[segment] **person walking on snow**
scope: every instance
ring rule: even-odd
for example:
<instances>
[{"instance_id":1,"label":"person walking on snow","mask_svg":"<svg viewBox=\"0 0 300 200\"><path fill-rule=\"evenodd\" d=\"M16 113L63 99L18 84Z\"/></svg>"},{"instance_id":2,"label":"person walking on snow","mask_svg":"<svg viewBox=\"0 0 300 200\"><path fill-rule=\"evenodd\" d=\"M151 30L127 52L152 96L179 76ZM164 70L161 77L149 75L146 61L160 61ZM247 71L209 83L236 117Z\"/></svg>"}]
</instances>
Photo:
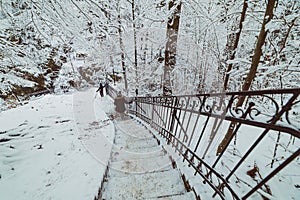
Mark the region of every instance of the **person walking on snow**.
<instances>
[{"instance_id":1,"label":"person walking on snow","mask_svg":"<svg viewBox=\"0 0 300 200\"><path fill-rule=\"evenodd\" d=\"M99 92L100 96L103 97L104 96L103 89L104 91L104 87L101 82L100 85L97 91L96 92L100 91Z\"/></svg>"},{"instance_id":2,"label":"person walking on snow","mask_svg":"<svg viewBox=\"0 0 300 200\"><path fill-rule=\"evenodd\" d=\"M124 113L126 109L125 107L125 103L127 103L127 102L121 92L120 90L117 95L117 96L114 101L114 103L115 107L116 105L115 110L121 117L121 119L124 119Z\"/></svg>"}]
</instances>

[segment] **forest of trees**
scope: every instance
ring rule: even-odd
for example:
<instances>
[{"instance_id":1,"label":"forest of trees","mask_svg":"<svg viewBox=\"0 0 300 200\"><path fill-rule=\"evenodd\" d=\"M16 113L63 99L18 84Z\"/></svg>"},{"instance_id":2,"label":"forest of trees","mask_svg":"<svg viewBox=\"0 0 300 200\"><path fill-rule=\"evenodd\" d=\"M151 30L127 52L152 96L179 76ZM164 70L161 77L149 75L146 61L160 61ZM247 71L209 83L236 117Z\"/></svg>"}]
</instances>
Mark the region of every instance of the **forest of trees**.
<instances>
[{"instance_id":1,"label":"forest of trees","mask_svg":"<svg viewBox=\"0 0 300 200\"><path fill-rule=\"evenodd\" d=\"M0 0L0 98L7 100L38 91L54 91L64 87L81 87L98 84L102 77L118 77L125 91L132 95L138 88L139 94L168 95L230 91L273 89L299 87L300 63L300 0L200 0L196 1L174 0L62 0L35 1L31 0ZM81 54L85 64L79 68L75 61ZM89 79L83 77L89 75Z\"/></svg>"}]
</instances>

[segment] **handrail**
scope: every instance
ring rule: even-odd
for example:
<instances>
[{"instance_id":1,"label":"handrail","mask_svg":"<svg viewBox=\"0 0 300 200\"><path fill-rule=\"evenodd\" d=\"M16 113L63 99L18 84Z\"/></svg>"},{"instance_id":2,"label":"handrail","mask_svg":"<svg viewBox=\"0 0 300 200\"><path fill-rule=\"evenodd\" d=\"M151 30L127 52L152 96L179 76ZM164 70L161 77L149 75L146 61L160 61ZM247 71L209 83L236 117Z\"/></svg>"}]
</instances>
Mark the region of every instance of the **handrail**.
<instances>
[{"instance_id":1,"label":"handrail","mask_svg":"<svg viewBox=\"0 0 300 200\"><path fill-rule=\"evenodd\" d=\"M263 196L263 192L271 194L272 190L267 183L298 157L300 152L299 144L300 134L300 119L299 114L300 102L299 98L300 88L292 89L236 92L188 95L148 97L134 97L134 105L128 110L131 114L135 115L151 125L183 158L195 171L195 175L199 175L214 191L213 197L218 196L222 199L229 199L229 195L233 199L246 199L255 193ZM245 104L237 108L236 103L240 97L245 97ZM284 143L285 150L279 152L280 140ZM255 160L263 153L264 159ZM230 135L227 130L230 126L232 130ZM270 145L275 148L270 150ZM240 192L239 187L243 188Z\"/></svg>"},{"instance_id":2,"label":"handrail","mask_svg":"<svg viewBox=\"0 0 300 200\"><path fill-rule=\"evenodd\" d=\"M115 99L117 95L117 90L110 85L108 84L105 85L107 94L113 99Z\"/></svg>"}]
</instances>

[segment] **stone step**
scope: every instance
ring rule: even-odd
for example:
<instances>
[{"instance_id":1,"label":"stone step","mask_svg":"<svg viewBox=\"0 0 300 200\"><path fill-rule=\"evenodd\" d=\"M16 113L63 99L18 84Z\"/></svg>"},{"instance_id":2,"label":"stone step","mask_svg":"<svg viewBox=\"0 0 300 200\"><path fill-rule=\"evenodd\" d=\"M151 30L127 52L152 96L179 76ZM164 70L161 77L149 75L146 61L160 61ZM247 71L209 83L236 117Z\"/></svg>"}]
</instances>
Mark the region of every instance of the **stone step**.
<instances>
[{"instance_id":1,"label":"stone step","mask_svg":"<svg viewBox=\"0 0 300 200\"><path fill-rule=\"evenodd\" d=\"M121 177L117 177L112 174L109 175L107 184L105 184L103 189L104 193L102 197L104 199L127 199L125 200L134 199L153 199L161 197L165 197L170 199L172 195L175 196L187 193L177 170L172 169L172 170L153 172L154 173L132 174Z\"/></svg>"},{"instance_id":2,"label":"stone step","mask_svg":"<svg viewBox=\"0 0 300 200\"><path fill-rule=\"evenodd\" d=\"M179 194L168 196L161 196L153 198L148 199L150 200L157 200L155 199L162 200L191 200L195 199L195 194L192 192L186 192L188 193Z\"/></svg>"},{"instance_id":3,"label":"stone step","mask_svg":"<svg viewBox=\"0 0 300 200\"><path fill-rule=\"evenodd\" d=\"M150 158L163 156L167 154L165 150L164 152L161 148L157 148L153 149L153 151L142 152L130 151L126 149L122 148L117 148L120 146L114 146L114 149L113 147L112 151L111 161L117 161L128 160L141 159L145 159Z\"/></svg>"},{"instance_id":4,"label":"stone step","mask_svg":"<svg viewBox=\"0 0 300 200\"><path fill-rule=\"evenodd\" d=\"M137 138L124 135L117 135L115 139L115 143L114 145L116 149L119 149L125 151L135 152L139 153L148 152L157 151L158 147L158 143L157 142L153 137L149 138Z\"/></svg>"},{"instance_id":5,"label":"stone step","mask_svg":"<svg viewBox=\"0 0 300 200\"><path fill-rule=\"evenodd\" d=\"M119 121L117 125L116 125L118 130L117 131L123 133L129 134L136 137L140 137L142 138L151 136L150 132L144 127L138 123L133 121L134 120L126 120L124 121Z\"/></svg>"},{"instance_id":6,"label":"stone step","mask_svg":"<svg viewBox=\"0 0 300 200\"><path fill-rule=\"evenodd\" d=\"M125 157L121 158L121 157L113 159L110 165L110 169L117 170L126 173L147 173L151 172L164 170L172 168L171 161L168 155L164 154L165 155L155 156L145 155L145 157L141 158L143 156L139 155L130 155L131 159L126 159Z\"/></svg>"}]
</instances>

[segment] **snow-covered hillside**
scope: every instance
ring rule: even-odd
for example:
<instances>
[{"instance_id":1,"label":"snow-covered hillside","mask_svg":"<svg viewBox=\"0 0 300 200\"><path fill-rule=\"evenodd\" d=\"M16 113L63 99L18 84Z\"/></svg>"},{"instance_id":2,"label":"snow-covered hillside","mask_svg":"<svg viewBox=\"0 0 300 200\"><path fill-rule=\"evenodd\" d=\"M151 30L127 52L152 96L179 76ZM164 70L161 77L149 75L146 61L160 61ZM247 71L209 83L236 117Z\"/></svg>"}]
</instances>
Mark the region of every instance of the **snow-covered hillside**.
<instances>
[{"instance_id":1,"label":"snow-covered hillside","mask_svg":"<svg viewBox=\"0 0 300 200\"><path fill-rule=\"evenodd\" d=\"M87 55L91 59L80 66L85 71L86 68L95 68L96 72L100 70L99 66L95 66L95 62L100 65L99 58L96 62L94 56L102 51L100 43L103 33L99 23L103 23L99 8L91 5L90 2L80 1L71 1L65 0L60 2L44 1L37 2L27 1L18 2L1 1L0 6L1 10L0 17L0 98L8 102L15 102L26 98L28 94L37 93L45 93L77 87L85 86L88 84L82 84L82 73L84 76L86 72L80 72L73 62L80 59L85 59ZM94 16L94 19L84 16L86 12ZM97 56L103 61L106 56ZM94 85L93 81L87 85Z\"/></svg>"}]
</instances>

